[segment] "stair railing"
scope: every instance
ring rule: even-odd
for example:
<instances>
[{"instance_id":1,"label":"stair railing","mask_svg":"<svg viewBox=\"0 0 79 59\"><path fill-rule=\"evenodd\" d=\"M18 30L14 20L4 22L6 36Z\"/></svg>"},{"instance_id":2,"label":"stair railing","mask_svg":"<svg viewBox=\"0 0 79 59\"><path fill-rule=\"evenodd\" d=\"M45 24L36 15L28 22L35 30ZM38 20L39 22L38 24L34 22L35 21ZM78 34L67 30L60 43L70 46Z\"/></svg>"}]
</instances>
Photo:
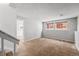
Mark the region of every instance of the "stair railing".
<instances>
[{"instance_id":1,"label":"stair railing","mask_svg":"<svg viewBox=\"0 0 79 59\"><path fill-rule=\"evenodd\" d=\"M14 44L14 48L13 51L14 51L13 55L15 55L16 49L16 44L19 44L19 40L12 36L0 30L0 32L1 44L0 42L1 46L2 55L4 55L4 40L7 40L13 43Z\"/></svg>"}]
</instances>

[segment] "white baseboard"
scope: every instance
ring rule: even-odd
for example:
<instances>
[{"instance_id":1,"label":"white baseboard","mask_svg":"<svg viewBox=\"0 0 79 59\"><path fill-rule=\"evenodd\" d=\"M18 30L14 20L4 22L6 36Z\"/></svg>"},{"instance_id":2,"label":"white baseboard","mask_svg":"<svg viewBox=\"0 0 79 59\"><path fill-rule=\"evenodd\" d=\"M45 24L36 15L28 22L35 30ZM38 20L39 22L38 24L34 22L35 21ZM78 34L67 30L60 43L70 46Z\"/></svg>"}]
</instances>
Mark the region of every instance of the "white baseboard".
<instances>
[{"instance_id":1,"label":"white baseboard","mask_svg":"<svg viewBox=\"0 0 79 59\"><path fill-rule=\"evenodd\" d=\"M33 38L25 40L23 41L30 41L35 39L39 39L41 37L37 37Z\"/></svg>"},{"instance_id":2,"label":"white baseboard","mask_svg":"<svg viewBox=\"0 0 79 59\"><path fill-rule=\"evenodd\" d=\"M27 41L31 41L32 40L42 38L40 37L33 37L35 38L24 39L25 40L20 40L21 43Z\"/></svg>"}]
</instances>

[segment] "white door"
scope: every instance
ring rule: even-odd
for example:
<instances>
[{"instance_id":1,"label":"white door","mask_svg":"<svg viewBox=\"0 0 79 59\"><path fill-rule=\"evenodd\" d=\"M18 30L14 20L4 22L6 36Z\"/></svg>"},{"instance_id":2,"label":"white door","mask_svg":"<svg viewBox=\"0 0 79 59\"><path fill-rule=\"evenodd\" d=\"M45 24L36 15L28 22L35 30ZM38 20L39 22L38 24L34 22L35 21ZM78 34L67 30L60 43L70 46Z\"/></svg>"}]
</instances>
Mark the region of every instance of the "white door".
<instances>
[{"instance_id":1,"label":"white door","mask_svg":"<svg viewBox=\"0 0 79 59\"><path fill-rule=\"evenodd\" d=\"M17 38L21 40L25 39L24 38L24 20L20 19L18 19L17 22Z\"/></svg>"}]
</instances>

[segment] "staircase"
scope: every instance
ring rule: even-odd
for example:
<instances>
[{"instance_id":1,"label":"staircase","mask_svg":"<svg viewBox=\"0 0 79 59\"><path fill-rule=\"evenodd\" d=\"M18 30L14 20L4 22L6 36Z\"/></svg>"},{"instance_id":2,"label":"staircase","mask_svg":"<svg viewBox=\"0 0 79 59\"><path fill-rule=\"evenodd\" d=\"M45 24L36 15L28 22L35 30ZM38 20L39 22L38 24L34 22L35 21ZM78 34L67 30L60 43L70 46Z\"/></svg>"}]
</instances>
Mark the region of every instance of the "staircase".
<instances>
[{"instance_id":1,"label":"staircase","mask_svg":"<svg viewBox=\"0 0 79 59\"><path fill-rule=\"evenodd\" d=\"M1 44L0 51L0 56L3 56L6 55L4 56L9 55L15 55L16 51L16 45L19 44L19 40L12 36L0 30L0 35L1 41L0 46ZM14 46L13 51L8 50L4 49L4 40L8 40L9 42L13 43L13 48ZM9 45L9 47L10 47L10 46Z\"/></svg>"}]
</instances>

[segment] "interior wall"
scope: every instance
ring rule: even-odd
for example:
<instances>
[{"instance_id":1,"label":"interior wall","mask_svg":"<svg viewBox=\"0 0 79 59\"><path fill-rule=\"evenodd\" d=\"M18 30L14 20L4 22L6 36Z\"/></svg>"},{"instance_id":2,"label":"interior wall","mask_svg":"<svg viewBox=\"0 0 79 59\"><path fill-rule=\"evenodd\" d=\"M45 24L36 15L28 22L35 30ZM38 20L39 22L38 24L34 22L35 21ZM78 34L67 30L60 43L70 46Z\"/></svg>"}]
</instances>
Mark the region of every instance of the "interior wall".
<instances>
[{"instance_id":1,"label":"interior wall","mask_svg":"<svg viewBox=\"0 0 79 59\"><path fill-rule=\"evenodd\" d=\"M75 31L75 44L77 49L79 50L79 16L77 16L77 31Z\"/></svg>"},{"instance_id":2,"label":"interior wall","mask_svg":"<svg viewBox=\"0 0 79 59\"><path fill-rule=\"evenodd\" d=\"M39 21L34 19L28 18L29 19L25 19L24 28L24 35L25 39L31 39L40 38L41 36L41 30L42 32L41 26L42 28L41 24L42 26L42 22Z\"/></svg>"},{"instance_id":3,"label":"interior wall","mask_svg":"<svg viewBox=\"0 0 79 59\"><path fill-rule=\"evenodd\" d=\"M4 3L6 4L3 3L1 4L0 5L0 30L1 30L13 36L14 37L16 37L16 12L14 8L13 10L12 6L11 8L8 3ZM13 47L12 46L14 45L12 44L8 44L8 42L7 41L3 42L5 43L5 48L8 49L9 47L12 51ZM1 42L0 45L1 47ZM0 41L1 41L1 40L0 39ZM11 48L10 48L10 47L11 47Z\"/></svg>"},{"instance_id":4,"label":"interior wall","mask_svg":"<svg viewBox=\"0 0 79 59\"><path fill-rule=\"evenodd\" d=\"M16 37L16 12L14 8L13 10L13 8L8 5L10 4L0 4L0 30L2 30L7 33L15 37Z\"/></svg>"},{"instance_id":5,"label":"interior wall","mask_svg":"<svg viewBox=\"0 0 79 59\"><path fill-rule=\"evenodd\" d=\"M68 30L46 30L45 26L46 28L46 22L43 22L43 30L42 33L43 31L42 36L43 37L54 39L67 41L71 42L75 42L74 41L75 36L74 35L75 31L77 31L77 18L71 18L67 19L59 20L60 21L64 21L65 20L69 22L68 25ZM51 21L49 22L54 22L52 21Z\"/></svg>"},{"instance_id":6,"label":"interior wall","mask_svg":"<svg viewBox=\"0 0 79 59\"><path fill-rule=\"evenodd\" d=\"M29 11L28 12L26 11L28 13L26 13L22 10L21 9L17 9L17 15L21 15L19 16L23 17L24 23L24 39L27 40L39 38L41 37L42 27L42 23L40 19L41 18L37 18L38 14L39 13L34 13L33 11L33 13Z\"/></svg>"}]
</instances>

